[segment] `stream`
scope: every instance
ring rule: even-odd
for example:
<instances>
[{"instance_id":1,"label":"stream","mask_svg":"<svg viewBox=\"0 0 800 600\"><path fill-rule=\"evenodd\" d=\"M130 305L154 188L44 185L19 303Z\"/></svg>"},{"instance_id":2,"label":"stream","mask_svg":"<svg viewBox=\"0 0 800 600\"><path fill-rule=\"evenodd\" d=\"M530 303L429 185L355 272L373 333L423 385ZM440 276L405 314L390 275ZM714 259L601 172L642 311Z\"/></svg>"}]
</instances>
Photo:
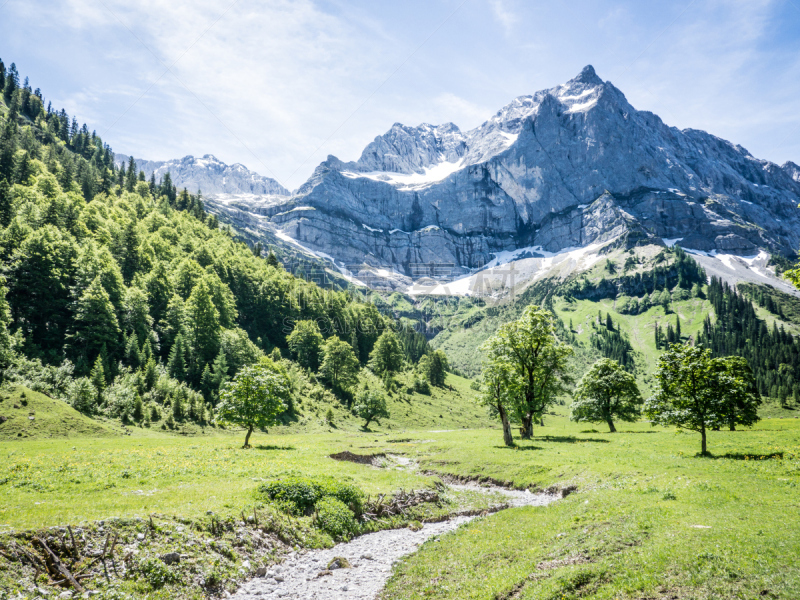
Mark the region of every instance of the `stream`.
<instances>
[{"instance_id":1,"label":"stream","mask_svg":"<svg viewBox=\"0 0 800 600\"><path fill-rule=\"evenodd\" d=\"M454 530L476 517L470 516L458 516L446 521L426 524L417 532L407 528L382 531L361 536L349 542L339 544L330 549L305 551L290 553L282 564L271 567L264 578L256 578L243 585L232 598L239 600L269 600L279 598L290 600L374 600L391 575L394 565L402 558L416 551L418 547L426 541ZM556 500L561 496L527 491L509 490L497 487L485 487L474 485L450 485L455 490L499 494L507 507L544 506ZM328 569L328 564L336 557L346 558L352 567Z\"/></svg>"}]
</instances>

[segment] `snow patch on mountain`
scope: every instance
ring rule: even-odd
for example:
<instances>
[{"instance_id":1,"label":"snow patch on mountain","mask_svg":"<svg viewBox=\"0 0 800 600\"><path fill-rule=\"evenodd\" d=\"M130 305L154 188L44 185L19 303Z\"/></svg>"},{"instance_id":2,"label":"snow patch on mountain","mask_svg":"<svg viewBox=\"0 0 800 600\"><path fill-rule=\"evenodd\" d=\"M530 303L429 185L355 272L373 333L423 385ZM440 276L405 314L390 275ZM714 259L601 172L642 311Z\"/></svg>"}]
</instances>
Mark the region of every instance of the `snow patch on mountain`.
<instances>
[{"instance_id":1,"label":"snow patch on mountain","mask_svg":"<svg viewBox=\"0 0 800 600\"><path fill-rule=\"evenodd\" d=\"M539 246L533 246L512 251L500 252L482 269L472 274L444 283L436 283L416 282L405 291L412 296L459 296L500 297L516 289L548 276L563 278L575 271L582 271L590 268L602 258L598 252L604 244L591 244L581 248L569 248L556 252L545 251Z\"/></svg>"}]
</instances>

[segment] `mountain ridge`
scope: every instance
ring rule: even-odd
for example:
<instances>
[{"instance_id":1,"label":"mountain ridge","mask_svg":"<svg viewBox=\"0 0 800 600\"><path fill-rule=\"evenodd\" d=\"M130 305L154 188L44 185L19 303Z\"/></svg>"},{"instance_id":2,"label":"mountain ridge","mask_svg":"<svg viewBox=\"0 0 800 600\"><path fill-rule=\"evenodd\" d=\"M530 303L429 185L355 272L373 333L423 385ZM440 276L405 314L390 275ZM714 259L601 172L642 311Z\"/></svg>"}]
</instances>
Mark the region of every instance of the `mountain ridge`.
<instances>
[{"instance_id":1,"label":"mountain ridge","mask_svg":"<svg viewBox=\"0 0 800 600\"><path fill-rule=\"evenodd\" d=\"M620 90L599 78L589 65L565 84L514 99L483 124L464 134L454 124L407 126L398 123L370 143L356 162L345 162L331 155L269 221L272 227L313 251L328 255L346 264L364 262L410 275L414 264L433 262L452 264L455 269L481 268L497 253L537 245L551 252L607 239L624 221L627 244L680 238L686 247L702 251L754 252L759 248L788 254L800 245L800 220L795 210L800 198L800 188L790 165L782 167L754 157L745 148L699 130L670 128L654 113L633 108Z\"/></svg>"},{"instance_id":2,"label":"mountain ridge","mask_svg":"<svg viewBox=\"0 0 800 600\"><path fill-rule=\"evenodd\" d=\"M157 180L169 172L173 182L179 188L186 188L193 192L200 190L205 194L233 193L242 194L264 194L287 195L291 193L274 179L259 174L248 169L240 163L229 165L219 160L212 154L206 154L199 158L189 155L182 158L163 161L154 161L134 158L138 169L148 178L154 175ZM117 153L114 158L116 165L128 164L131 156Z\"/></svg>"},{"instance_id":3,"label":"mountain ridge","mask_svg":"<svg viewBox=\"0 0 800 600\"><path fill-rule=\"evenodd\" d=\"M273 241L276 237L336 265L344 274L364 267L414 279L420 265L446 265L453 277L485 267L494 257L523 248L536 247L551 253L594 244L632 246L676 240L682 247L706 254L718 252L753 255L761 251L791 255L800 245L800 167L790 161L782 166L753 157L745 148L701 130L670 127L651 111L634 109L622 92L588 66L566 83L513 99L478 127L464 132L454 124L408 126L398 123L368 143L357 160L345 162L331 155L316 168L310 178L289 196L246 195L239 192L208 198L209 209Z\"/></svg>"}]
</instances>

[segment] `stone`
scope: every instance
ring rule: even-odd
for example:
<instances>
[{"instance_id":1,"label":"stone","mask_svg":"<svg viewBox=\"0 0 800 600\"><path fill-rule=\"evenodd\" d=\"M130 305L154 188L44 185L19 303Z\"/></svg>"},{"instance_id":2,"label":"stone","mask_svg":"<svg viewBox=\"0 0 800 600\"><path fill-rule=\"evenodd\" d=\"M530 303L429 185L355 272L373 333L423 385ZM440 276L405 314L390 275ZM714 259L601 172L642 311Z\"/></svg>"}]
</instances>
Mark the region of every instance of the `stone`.
<instances>
[{"instance_id":1,"label":"stone","mask_svg":"<svg viewBox=\"0 0 800 600\"><path fill-rule=\"evenodd\" d=\"M160 556L160 558L165 564L169 565L178 564L181 559L181 555L176 552L170 552Z\"/></svg>"},{"instance_id":2,"label":"stone","mask_svg":"<svg viewBox=\"0 0 800 600\"><path fill-rule=\"evenodd\" d=\"M267 569L264 567L258 567L256 570L256 576L261 578L265 577L267 573Z\"/></svg>"}]
</instances>

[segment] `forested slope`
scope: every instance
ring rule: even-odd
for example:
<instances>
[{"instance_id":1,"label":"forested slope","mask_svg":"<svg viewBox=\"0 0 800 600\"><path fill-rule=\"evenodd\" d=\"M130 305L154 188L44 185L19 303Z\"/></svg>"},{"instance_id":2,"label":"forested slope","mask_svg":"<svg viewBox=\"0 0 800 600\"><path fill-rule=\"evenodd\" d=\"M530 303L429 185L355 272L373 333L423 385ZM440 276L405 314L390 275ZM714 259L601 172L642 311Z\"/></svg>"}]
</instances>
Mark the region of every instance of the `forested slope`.
<instances>
[{"instance_id":1,"label":"forested slope","mask_svg":"<svg viewBox=\"0 0 800 600\"><path fill-rule=\"evenodd\" d=\"M352 292L326 290L286 272L273 256L262 257L204 211L202 197L175 188L167 174L161 181L146 180L133 161L117 169L110 147L63 110L57 111L11 67L7 69L0 60L0 252L4 282L0 292L0 347L5 377L68 400L84 412L98 411L137 421L162 418L166 413L200 422L207 420L220 384L245 365L279 349L286 357L286 338L297 320L315 320L325 338L335 334L351 344L363 366L382 330L396 324L372 304L360 301ZM407 346L412 359L427 351L413 335Z\"/></svg>"}]
</instances>

